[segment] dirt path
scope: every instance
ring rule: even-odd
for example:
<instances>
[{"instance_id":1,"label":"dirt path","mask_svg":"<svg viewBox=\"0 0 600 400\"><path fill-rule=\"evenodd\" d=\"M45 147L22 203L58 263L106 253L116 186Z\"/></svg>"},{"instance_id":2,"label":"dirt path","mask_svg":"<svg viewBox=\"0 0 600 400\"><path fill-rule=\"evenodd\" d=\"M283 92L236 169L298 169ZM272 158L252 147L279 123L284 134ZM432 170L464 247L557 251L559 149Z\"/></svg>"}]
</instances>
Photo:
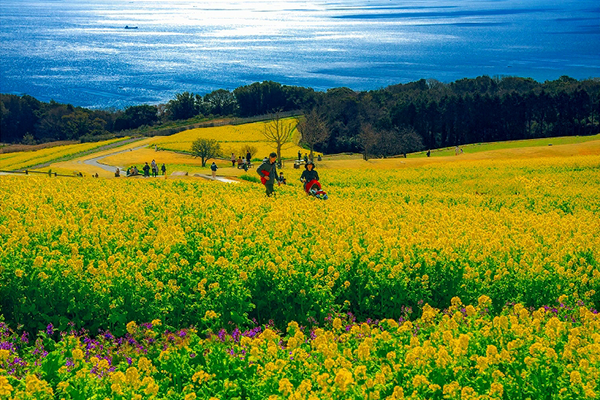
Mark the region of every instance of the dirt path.
<instances>
[{"instance_id":1,"label":"dirt path","mask_svg":"<svg viewBox=\"0 0 600 400\"><path fill-rule=\"evenodd\" d=\"M127 168L120 166L113 166L104 164L99 161L102 159L119 154L124 153L131 151L135 151L147 147L147 145L137 147L113 152L112 153L80 161L87 165L88 165L105 170L112 173L118 168L124 173ZM240 183L236 180L228 179L227 177L217 176L215 180L225 183ZM213 180L212 176L201 174L195 174L192 176L203 178L209 180ZM162 175L159 177L163 177Z\"/></svg>"},{"instance_id":2,"label":"dirt path","mask_svg":"<svg viewBox=\"0 0 600 400\"><path fill-rule=\"evenodd\" d=\"M239 183L239 181L230 179L222 176L216 176L215 180L225 183ZM200 177L209 180L213 180L212 176L201 174L200 174L197 173L192 176L196 177Z\"/></svg>"},{"instance_id":3,"label":"dirt path","mask_svg":"<svg viewBox=\"0 0 600 400\"><path fill-rule=\"evenodd\" d=\"M83 163L92 166L103 169L110 172L114 173L116 168L118 168L122 171L126 171L126 168L119 166L111 166L97 162L100 160L110 156L140 149L147 147L146 145L141 146L129 149L118 151L100 156L88 159L83 161Z\"/></svg>"}]
</instances>

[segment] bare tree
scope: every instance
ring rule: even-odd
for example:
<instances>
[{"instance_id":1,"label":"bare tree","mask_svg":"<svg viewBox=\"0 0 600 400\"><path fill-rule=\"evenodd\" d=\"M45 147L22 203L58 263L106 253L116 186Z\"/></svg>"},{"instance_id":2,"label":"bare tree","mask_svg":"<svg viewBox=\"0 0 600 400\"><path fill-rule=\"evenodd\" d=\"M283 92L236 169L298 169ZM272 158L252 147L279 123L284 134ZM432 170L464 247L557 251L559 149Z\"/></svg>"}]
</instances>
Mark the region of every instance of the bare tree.
<instances>
[{"instance_id":1,"label":"bare tree","mask_svg":"<svg viewBox=\"0 0 600 400\"><path fill-rule=\"evenodd\" d=\"M292 142L293 136L297 126L298 121L287 123L281 116L281 110L279 109L270 115L270 121L264 125L263 135L267 141L272 143L276 146L276 151L279 163L281 163L281 148L287 143Z\"/></svg>"},{"instance_id":2,"label":"bare tree","mask_svg":"<svg viewBox=\"0 0 600 400\"><path fill-rule=\"evenodd\" d=\"M204 167L208 159L217 157L221 155L221 147L220 143L213 139L208 139L200 138L195 140L192 144L191 152L194 157L200 157L202 162L202 166Z\"/></svg>"},{"instance_id":3,"label":"bare tree","mask_svg":"<svg viewBox=\"0 0 600 400\"><path fill-rule=\"evenodd\" d=\"M257 147L254 146L250 144L246 143L240 149L242 157L245 157L247 153L250 153L251 157L252 158L258 151Z\"/></svg>"},{"instance_id":4,"label":"bare tree","mask_svg":"<svg viewBox=\"0 0 600 400\"><path fill-rule=\"evenodd\" d=\"M414 128L407 126L396 127L391 130L384 130L377 132L377 144L373 150L373 153L384 157L410 153L422 150L424 148L422 139L414 129Z\"/></svg>"},{"instance_id":5,"label":"bare tree","mask_svg":"<svg viewBox=\"0 0 600 400\"><path fill-rule=\"evenodd\" d=\"M325 121L322 118L315 107L298 122L297 128L301 135L301 143L308 145L310 149L310 159L313 160L314 147L316 144L323 143L329 138L330 134Z\"/></svg>"},{"instance_id":6,"label":"bare tree","mask_svg":"<svg viewBox=\"0 0 600 400\"><path fill-rule=\"evenodd\" d=\"M400 152L404 154L410 153L422 150L424 149L424 147L422 139L413 127L406 126L400 128L397 132L397 138L400 150Z\"/></svg>"},{"instance_id":7,"label":"bare tree","mask_svg":"<svg viewBox=\"0 0 600 400\"><path fill-rule=\"evenodd\" d=\"M368 160L369 155L373 154L373 150L375 149L377 145L379 140L378 136L372 126L373 125L366 123L368 124L362 124L358 139L360 145L363 150L363 157L365 161Z\"/></svg>"}]
</instances>

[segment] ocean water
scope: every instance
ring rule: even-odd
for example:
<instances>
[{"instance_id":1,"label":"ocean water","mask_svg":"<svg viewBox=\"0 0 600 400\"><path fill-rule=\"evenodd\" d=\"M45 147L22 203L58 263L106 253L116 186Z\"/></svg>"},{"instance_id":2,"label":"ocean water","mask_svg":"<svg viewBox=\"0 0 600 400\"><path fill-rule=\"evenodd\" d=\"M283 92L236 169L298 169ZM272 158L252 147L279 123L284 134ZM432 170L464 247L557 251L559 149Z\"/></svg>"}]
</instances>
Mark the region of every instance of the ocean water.
<instances>
[{"instance_id":1,"label":"ocean water","mask_svg":"<svg viewBox=\"0 0 600 400\"><path fill-rule=\"evenodd\" d=\"M269 80L323 90L342 85L357 90L377 89L393 84L431 78L445 82L482 75L531 77L539 81L552 80L566 74L578 79L600 76L600 6L596 0L464 0L458 1L436 0L263 1L105 0L1 0L0 5L0 93L30 94L43 101L53 100L93 108L123 107L145 103L154 104L169 101L176 93L187 91L203 94L219 88L231 89L257 81Z\"/></svg>"}]
</instances>

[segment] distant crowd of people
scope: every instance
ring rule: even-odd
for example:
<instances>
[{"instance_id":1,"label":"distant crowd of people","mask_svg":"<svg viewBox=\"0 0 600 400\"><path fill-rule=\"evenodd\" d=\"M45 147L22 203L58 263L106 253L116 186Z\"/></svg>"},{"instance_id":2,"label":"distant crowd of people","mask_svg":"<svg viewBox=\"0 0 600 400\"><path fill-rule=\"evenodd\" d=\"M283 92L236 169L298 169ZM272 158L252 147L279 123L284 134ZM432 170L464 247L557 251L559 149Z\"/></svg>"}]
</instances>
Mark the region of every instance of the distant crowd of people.
<instances>
[{"instance_id":1,"label":"distant crowd of people","mask_svg":"<svg viewBox=\"0 0 600 400\"><path fill-rule=\"evenodd\" d=\"M141 173L137 166L132 166L127 169L126 174L127 177L134 176L139 176L141 175L145 177L150 177L151 175L156 178L159 174L159 170L161 173L161 175L166 175L166 166L164 163L159 167L155 160L152 160L150 166L147 161L141 169ZM115 177L121 177L121 172L119 168L116 168Z\"/></svg>"},{"instance_id":2,"label":"distant crowd of people","mask_svg":"<svg viewBox=\"0 0 600 400\"><path fill-rule=\"evenodd\" d=\"M309 156L308 153L304 153L304 154L303 158L302 155L300 151L298 151L297 156L297 163L299 163L303 160L305 165L309 163L309 161L312 162L314 162L312 155L309 160ZM317 160L320 161L322 160L322 156L321 154L317 154Z\"/></svg>"},{"instance_id":3,"label":"distant crowd of people","mask_svg":"<svg viewBox=\"0 0 600 400\"><path fill-rule=\"evenodd\" d=\"M247 152L245 157L244 159L241 155L236 157L234 152L231 154L231 158L230 159L232 163L232 167L235 167L237 163L238 170L239 169L244 169L246 172L250 166L251 168L251 156L252 156L250 152Z\"/></svg>"}]
</instances>

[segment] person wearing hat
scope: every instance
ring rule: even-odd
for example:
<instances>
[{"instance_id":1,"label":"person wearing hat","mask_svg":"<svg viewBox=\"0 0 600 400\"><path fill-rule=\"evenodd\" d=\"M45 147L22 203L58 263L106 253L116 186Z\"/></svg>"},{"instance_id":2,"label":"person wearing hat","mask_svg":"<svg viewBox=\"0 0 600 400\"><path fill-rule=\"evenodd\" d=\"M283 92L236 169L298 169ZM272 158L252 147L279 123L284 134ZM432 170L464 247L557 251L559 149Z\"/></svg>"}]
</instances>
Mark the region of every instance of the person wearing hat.
<instances>
[{"instance_id":1,"label":"person wearing hat","mask_svg":"<svg viewBox=\"0 0 600 400\"><path fill-rule=\"evenodd\" d=\"M307 193L310 188L307 188L306 185L310 182L314 180L319 181L319 177L318 172L314 169L315 165L313 161L308 161L305 165L305 170L302 174L300 180L304 183L305 187L304 188Z\"/></svg>"},{"instance_id":2,"label":"person wearing hat","mask_svg":"<svg viewBox=\"0 0 600 400\"><path fill-rule=\"evenodd\" d=\"M277 177L277 171L276 167L277 153L271 152L268 159L264 160L262 164L257 168L257 172L261 178L261 182L265 185L266 189L266 193L269 198L274 192L274 184Z\"/></svg>"}]
</instances>

